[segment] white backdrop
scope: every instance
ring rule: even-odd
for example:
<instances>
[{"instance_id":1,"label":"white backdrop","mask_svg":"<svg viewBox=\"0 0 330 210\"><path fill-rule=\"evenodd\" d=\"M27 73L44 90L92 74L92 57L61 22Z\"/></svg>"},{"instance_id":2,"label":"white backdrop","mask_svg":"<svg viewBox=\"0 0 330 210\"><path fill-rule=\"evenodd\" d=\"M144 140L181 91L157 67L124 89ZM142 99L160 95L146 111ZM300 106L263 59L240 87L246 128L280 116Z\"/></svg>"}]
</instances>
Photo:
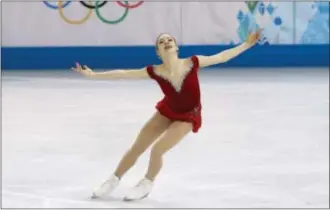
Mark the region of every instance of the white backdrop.
<instances>
[{"instance_id":1,"label":"white backdrop","mask_svg":"<svg viewBox=\"0 0 330 210\"><path fill-rule=\"evenodd\" d=\"M132 45L139 44L144 45L152 43L156 34L162 31L167 31L177 36L180 31L181 25L179 13L180 9L179 3L148 2L135 9L131 9L126 19L122 22L115 25L104 24L97 18L94 10L92 16L88 21L80 25L71 25L63 21L59 15L57 10L50 9L41 2L3 2L3 33L4 37L3 41L5 45L24 45L52 45L50 46L59 45ZM74 19L79 19L85 15L87 11L79 2L75 2L63 9L67 17ZM125 10L112 1L100 9L106 18L117 19ZM165 16L167 21L163 21Z\"/></svg>"},{"instance_id":2,"label":"white backdrop","mask_svg":"<svg viewBox=\"0 0 330 210\"><path fill-rule=\"evenodd\" d=\"M238 43L243 40L239 35L240 24L237 18L239 11L251 16L251 20L245 21L245 25L253 26L256 22L265 29L265 33L270 43L291 44L302 37L309 23L316 11L312 9L312 3L305 3L298 8L304 13L295 13L299 20L293 21L293 2L275 2L271 3L276 8L272 14L268 13L267 7L270 3L265 3L265 11L263 15L259 12L250 13L245 2L144 2L140 7L130 10L126 18L118 24L113 25L104 23L98 18L95 11L85 23L78 25L67 24L60 16L58 10L48 8L43 2L8 2L2 2L3 6L3 46L102 46L125 45L153 45L158 33L167 32L176 36L180 44L205 44ZM122 15L125 9L114 2L109 2L100 9L103 16L109 19L116 19ZM88 9L84 7L78 2L73 2L63 10L66 16L71 19L80 19L87 13ZM277 16L281 18L282 25L275 26L274 21ZM243 32L249 30L241 25ZM294 27L299 29L294 33ZM57 5L56 1L51 4Z\"/></svg>"}]
</instances>

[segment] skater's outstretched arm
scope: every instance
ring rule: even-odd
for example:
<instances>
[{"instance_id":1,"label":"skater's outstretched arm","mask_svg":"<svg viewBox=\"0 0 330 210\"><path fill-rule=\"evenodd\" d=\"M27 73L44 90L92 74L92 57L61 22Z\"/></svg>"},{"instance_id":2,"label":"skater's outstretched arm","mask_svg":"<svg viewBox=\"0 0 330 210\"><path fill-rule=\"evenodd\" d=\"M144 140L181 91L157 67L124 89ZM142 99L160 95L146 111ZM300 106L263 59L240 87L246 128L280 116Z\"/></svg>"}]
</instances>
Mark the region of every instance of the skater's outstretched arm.
<instances>
[{"instance_id":1,"label":"skater's outstretched arm","mask_svg":"<svg viewBox=\"0 0 330 210\"><path fill-rule=\"evenodd\" d=\"M256 44L260 37L261 30L258 30L257 32L249 34L246 41L243 43L235 47L210 56L204 56L200 55L196 57L198 57L200 67L205 67L214 65L227 62L228 61L236 57L251 47Z\"/></svg>"},{"instance_id":2,"label":"skater's outstretched arm","mask_svg":"<svg viewBox=\"0 0 330 210\"><path fill-rule=\"evenodd\" d=\"M78 62L75 67L71 69L73 70L80 73L86 77L96 79L143 79L150 78L147 72L146 68L137 69L125 70L115 70L100 72L95 72L88 67L87 66L83 66L83 68Z\"/></svg>"}]
</instances>

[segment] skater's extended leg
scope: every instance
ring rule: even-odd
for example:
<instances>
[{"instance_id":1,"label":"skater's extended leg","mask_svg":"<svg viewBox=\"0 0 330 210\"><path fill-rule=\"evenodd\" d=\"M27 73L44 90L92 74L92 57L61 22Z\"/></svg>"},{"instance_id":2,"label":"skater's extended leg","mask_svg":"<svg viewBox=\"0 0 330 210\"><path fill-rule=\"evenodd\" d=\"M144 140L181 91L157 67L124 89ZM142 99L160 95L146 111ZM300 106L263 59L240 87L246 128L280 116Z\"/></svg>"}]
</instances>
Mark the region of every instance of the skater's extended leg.
<instances>
[{"instance_id":1,"label":"skater's extended leg","mask_svg":"<svg viewBox=\"0 0 330 210\"><path fill-rule=\"evenodd\" d=\"M159 172L162 166L164 154L180 142L192 129L192 124L187 122L173 122L164 134L159 140L153 147L151 151L150 160L148 170L146 175L144 179L142 179L138 185L132 189L132 190L123 200L129 201L134 200L141 199L145 197L150 193L152 188L153 182L155 178Z\"/></svg>"},{"instance_id":2,"label":"skater's extended leg","mask_svg":"<svg viewBox=\"0 0 330 210\"><path fill-rule=\"evenodd\" d=\"M138 136L135 142L132 146L126 153L121 160L114 174L119 178L120 178L134 165L137 160L149 147L160 135L164 133L165 130L169 128L171 121L167 118L161 115L160 113L156 112L154 116L147 122L138 135Z\"/></svg>"},{"instance_id":3,"label":"skater's extended leg","mask_svg":"<svg viewBox=\"0 0 330 210\"><path fill-rule=\"evenodd\" d=\"M135 163L141 154L170 126L171 122L170 120L160 114L160 113L156 112L150 120L143 127L138 135L136 140L132 146L125 154L121 160L114 174L107 180L97 189L94 192L92 197L94 198L98 197L102 197L112 192L117 186L121 178Z\"/></svg>"},{"instance_id":4,"label":"skater's extended leg","mask_svg":"<svg viewBox=\"0 0 330 210\"><path fill-rule=\"evenodd\" d=\"M155 178L159 172L162 166L163 162L163 156L182 140L192 129L192 124L187 122L173 122L172 124L166 132L164 136L154 145L151 151L150 160L148 170L146 176L146 178L152 181L154 181Z\"/></svg>"}]
</instances>

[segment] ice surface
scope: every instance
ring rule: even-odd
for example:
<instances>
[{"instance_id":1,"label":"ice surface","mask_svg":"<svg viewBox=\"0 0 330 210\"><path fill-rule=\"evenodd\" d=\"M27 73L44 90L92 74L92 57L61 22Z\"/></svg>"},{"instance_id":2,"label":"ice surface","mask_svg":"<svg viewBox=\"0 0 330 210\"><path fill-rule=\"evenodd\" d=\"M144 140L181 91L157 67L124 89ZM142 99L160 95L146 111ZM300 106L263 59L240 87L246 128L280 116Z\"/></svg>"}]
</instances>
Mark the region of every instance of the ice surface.
<instances>
[{"instance_id":1,"label":"ice surface","mask_svg":"<svg viewBox=\"0 0 330 210\"><path fill-rule=\"evenodd\" d=\"M146 171L149 151L141 157L136 165L124 178L120 186L111 197L101 200L89 200L92 190L111 174L123 154L133 142L138 131L154 111L154 105L162 96L160 90L153 81L89 81L74 74L58 71L50 72L13 72L3 73L2 82L2 203L4 208L25 208L29 207L68 208L157 208L186 207L205 208L210 207L227 208L325 208L329 205L329 71L325 69L310 69L246 70L227 69L201 71L200 76L203 104L203 126L198 134L190 134L175 148L165 156L163 168L156 182L155 188L149 198L139 202L127 203L120 201L128 188L137 183Z\"/></svg>"}]
</instances>

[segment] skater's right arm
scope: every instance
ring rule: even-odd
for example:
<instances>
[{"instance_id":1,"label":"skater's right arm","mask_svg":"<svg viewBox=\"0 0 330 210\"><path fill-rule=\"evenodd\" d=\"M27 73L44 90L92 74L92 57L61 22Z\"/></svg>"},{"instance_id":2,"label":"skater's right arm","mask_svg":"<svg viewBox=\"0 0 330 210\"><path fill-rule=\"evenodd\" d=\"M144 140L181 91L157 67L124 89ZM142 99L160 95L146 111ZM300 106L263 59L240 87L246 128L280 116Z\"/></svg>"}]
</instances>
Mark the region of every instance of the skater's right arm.
<instances>
[{"instance_id":1,"label":"skater's right arm","mask_svg":"<svg viewBox=\"0 0 330 210\"><path fill-rule=\"evenodd\" d=\"M86 66L81 67L81 65L77 63L75 68L71 68L75 71L80 73L86 77L88 78L97 79L114 79L112 80L119 79L145 79L150 78L148 73L147 72L146 68L139 69L121 70L113 70L101 72L95 72Z\"/></svg>"}]
</instances>

